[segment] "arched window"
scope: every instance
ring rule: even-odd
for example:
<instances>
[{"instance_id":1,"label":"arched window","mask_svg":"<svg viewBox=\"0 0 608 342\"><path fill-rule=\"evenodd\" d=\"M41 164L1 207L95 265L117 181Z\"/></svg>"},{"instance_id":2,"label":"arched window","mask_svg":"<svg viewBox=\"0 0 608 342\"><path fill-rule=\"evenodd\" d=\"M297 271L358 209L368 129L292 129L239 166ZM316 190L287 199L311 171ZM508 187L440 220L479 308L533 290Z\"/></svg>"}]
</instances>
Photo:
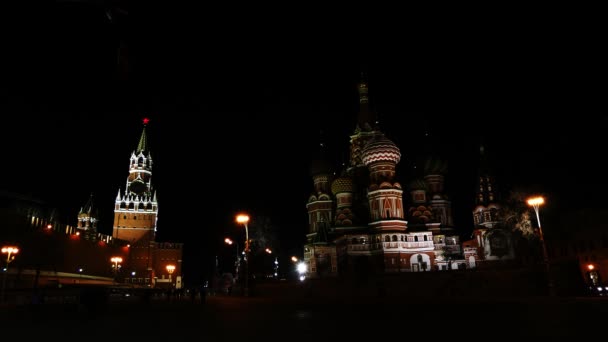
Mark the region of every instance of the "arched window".
<instances>
[{"instance_id":1,"label":"arched window","mask_svg":"<svg viewBox=\"0 0 608 342\"><path fill-rule=\"evenodd\" d=\"M385 237L385 242L390 242L390 237L391 236L387 235Z\"/></svg>"},{"instance_id":2,"label":"arched window","mask_svg":"<svg viewBox=\"0 0 608 342\"><path fill-rule=\"evenodd\" d=\"M139 167L143 166L143 157L140 157L138 160L138 166L141 166Z\"/></svg>"},{"instance_id":3,"label":"arched window","mask_svg":"<svg viewBox=\"0 0 608 342\"><path fill-rule=\"evenodd\" d=\"M125 202L121 202L120 207L122 209L126 209L126 203Z\"/></svg>"},{"instance_id":4,"label":"arched window","mask_svg":"<svg viewBox=\"0 0 608 342\"><path fill-rule=\"evenodd\" d=\"M405 240L405 238L402 234L401 236L401 241L404 242Z\"/></svg>"},{"instance_id":5,"label":"arched window","mask_svg":"<svg viewBox=\"0 0 608 342\"><path fill-rule=\"evenodd\" d=\"M418 242L418 236L414 236L414 241L417 242Z\"/></svg>"},{"instance_id":6,"label":"arched window","mask_svg":"<svg viewBox=\"0 0 608 342\"><path fill-rule=\"evenodd\" d=\"M397 236L395 235L392 236L392 241L398 241Z\"/></svg>"},{"instance_id":7,"label":"arched window","mask_svg":"<svg viewBox=\"0 0 608 342\"><path fill-rule=\"evenodd\" d=\"M424 241L427 241L427 235L424 235Z\"/></svg>"},{"instance_id":8,"label":"arched window","mask_svg":"<svg viewBox=\"0 0 608 342\"><path fill-rule=\"evenodd\" d=\"M129 207L128 205L129 210L134 210L134 202L129 203Z\"/></svg>"}]
</instances>

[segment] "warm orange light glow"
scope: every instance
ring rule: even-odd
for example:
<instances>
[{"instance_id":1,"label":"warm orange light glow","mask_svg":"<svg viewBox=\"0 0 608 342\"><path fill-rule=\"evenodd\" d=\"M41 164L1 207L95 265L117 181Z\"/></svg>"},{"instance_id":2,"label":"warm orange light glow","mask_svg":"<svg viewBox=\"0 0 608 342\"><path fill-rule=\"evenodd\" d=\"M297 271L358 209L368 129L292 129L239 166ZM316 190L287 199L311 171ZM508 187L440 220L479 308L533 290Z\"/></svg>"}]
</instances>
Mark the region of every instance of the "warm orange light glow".
<instances>
[{"instance_id":1,"label":"warm orange light glow","mask_svg":"<svg viewBox=\"0 0 608 342\"><path fill-rule=\"evenodd\" d=\"M266 248L265 251L269 254L273 253L272 252L269 248Z\"/></svg>"},{"instance_id":2,"label":"warm orange light glow","mask_svg":"<svg viewBox=\"0 0 608 342\"><path fill-rule=\"evenodd\" d=\"M47 229L52 229L53 226L50 224L48 224L47 227Z\"/></svg>"},{"instance_id":3,"label":"warm orange light glow","mask_svg":"<svg viewBox=\"0 0 608 342\"><path fill-rule=\"evenodd\" d=\"M75 236L76 235L79 236L80 234L80 232L76 232Z\"/></svg>"},{"instance_id":4,"label":"warm orange light glow","mask_svg":"<svg viewBox=\"0 0 608 342\"><path fill-rule=\"evenodd\" d=\"M292 262L297 262L298 260L299 259L295 256L292 256L291 259Z\"/></svg>"},{"instance_id":5,"label":"warm orange light glow","mask_svg":"<svg viewBox=\"0 0 608 342\"><path fill-rule=\"evenodd\" d=\"M587 264L587 268L590 270L592 270L596 267L594 265L590 264L588 266Z\"/></svg>"},{"instance_id":6,"label":"warm orange light glow","mask_svg":"<svg viewBox=\"0 0 608 342\"><path fill-rule=\"evenodd\" d=\"M166 268L169 274L172 274L174 271L176 267L174 266L176 265L167 265Z\"/></svg>"},{"instance_id":7,"label":"warm orange light glow","mask_svg":"<svg viewBox=\"0 0 608 342\"><path fill-rule=\"evenodd\" d=\"M544 204L544 198L542 197L532 197L534 198L529 198L527 201L528 205L532 206L536 206Z\"/></svg>"},{"instance_id":8,"label":"warm orange light glow","mask_svg":"<svg viewBox=\"0 0 608 342\"><path fill-rule=\"evenodd\" d=\"M225 238L225 240L224 240L226 244L232 245L233 243L233 241L229 238Z\"/></svg>"},{"instance_id":9,"label":"warm orange light glow","mask_svg":"<svg viewBox=\"0 0 608 342\"><path fill-rule=\"evenodd\" d=\"M120 257L112 257L111 260L111 262L116 263L120 263L124 260Z\"/></svg>"},{"instance_id":10,"label":"warm orange light glow","mask_svg":"<svg viewBox=\"0 0 608 342\"><path fill-rule=\"evenodd\" d=\"M245 224L249 222L249 216L244 214L239 214L236 218L236 220L238 223Z\"/></svg>"},{"instance_id":11,"label":"warm orange light glow","mask_svg":"<svg viewBox=\"0 0 608 342\"><path fill-rule=\"evenodd\" d=\"M3 254L7 254L7 252L10 256L12 254L17 254L19 251L20 250L16 247L10 246L6 246L1 249L1 251Z\"/></svg>"}]
</instances>

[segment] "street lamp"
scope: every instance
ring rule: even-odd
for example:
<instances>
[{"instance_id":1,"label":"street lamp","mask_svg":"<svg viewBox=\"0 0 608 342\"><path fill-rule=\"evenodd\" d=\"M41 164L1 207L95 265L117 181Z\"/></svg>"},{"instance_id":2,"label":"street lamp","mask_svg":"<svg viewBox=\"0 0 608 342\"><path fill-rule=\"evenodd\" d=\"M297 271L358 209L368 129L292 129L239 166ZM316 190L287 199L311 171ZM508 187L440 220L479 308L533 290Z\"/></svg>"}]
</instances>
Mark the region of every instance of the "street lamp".
<instances>
[{"instance_id":1,"label":"street lamp","mask_svg":"<svg viewBox=\"0 0 608 342\"><path fill-rule=\"evenodd\" d=\"M541 244L543 256L543 261L545 265L546 269L548 282L550 296L554 294L554 288L550 271L550 266L548 254L541 225L539 213L539 209L545 202L543 197L538 196L527 199L527 204L533 208L536 215L539 233L539 237Z\"/></svg>"},{"instance_id":2,"label":"street lamp","mask_svg":"<svg viewBox=\"0 0 608 342\"><path fill-rule=\"evenodd\" d=\"M239 245L237 241L233 241L233 240L229 238L225 238L224 242L229 245L231 245L234 243L236 246L236 252L235 271L235 280L238 279L239 270L240 260L239 249Z\"/></svg>"},{"instance_id":3,"label":"street lamp","mask_svg":"<svg viewBox=\"0 0 608 342\"><path fill-rule=\"evenodd\" d=\"M236 218L237 223L244 225L246 234L245 247L245 285L244 292L245 296L249 296L249 257L250 247L248 233L248 228L249 216L244 214L239 214Z\"/></svg>"},{"instance_id":4,"label":"street lamp","mask_svg":"<svg viewBox=\"0 0 608 342\"><path fill-rule=\"evenodd\" d=\"M169 274L170 289L171 288L173 288L172 279L172 275L175 270L175 265L170 264L166 266L166 269Z\"/></svg>"},{"instance_id":5,"label":"street lamp","mask_svg":"<svg viewBox=\"0 0 608 342\"><path fill-rule=\"evenodd\" d=\"M278 278L278 274L279 264L278 257L275 257L274 266L274 277L277 278Z\"/></svg>"},{"instance_id":6,"label":"street lamp","mask_svg":"<svg viewBox=\"0 0 608 342\"><path fill-rule=\"evenodd\" d=\"M304 262L299 262L296 267L297 271L299 275L299 279L302 281L306 280L305 279L305 275L307 271L307 264Z\"/></svg>"},{"instance_id":7,"label":"street lamp","mask_svg":"<svg viewBox=\"0 0 608 342\"><path fill-rule=\"evenodd\" d=\"M19 251L20 250L16 247L12 246L6 246L1 249L2 254L7 254L6 262L6 266L4 270L4 274L2 284L2 293L1 298L3 303L5 300L5 294L6 280L8 272L8 270L10 262L14 260L15 256Z\"/></svg>"},{"instance_id":8,"label":"street lamp","mask_svg":"<svg viewBox=\"0 0 608 342\"><path fill-rule=\"evenodd\" d=\"M112 257L111 260L114 273L114 280L116 283L117 279L118 270L121 266L120 263L122 263L123 259L120 257Z\"/></svg>"}]
</instances>

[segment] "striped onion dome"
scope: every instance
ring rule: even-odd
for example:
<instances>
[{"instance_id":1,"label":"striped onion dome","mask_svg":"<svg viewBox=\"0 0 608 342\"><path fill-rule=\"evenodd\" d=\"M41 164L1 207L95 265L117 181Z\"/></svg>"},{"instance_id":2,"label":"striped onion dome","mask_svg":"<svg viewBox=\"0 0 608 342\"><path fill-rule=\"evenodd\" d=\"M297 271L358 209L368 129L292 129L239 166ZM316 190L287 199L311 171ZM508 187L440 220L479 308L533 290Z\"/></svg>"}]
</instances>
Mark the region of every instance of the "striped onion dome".
<instances>
[{"instance_id":1,"label":"striped onion dome","mask_svg":"<svg viewBox=\"0 0 608 342\"><path fill-rule=\"evenodd\" d=\"M380 133L367 143L362 152L362 160L365 165L369 165L375 162L381 161L385 161L394 162L396 165L400 160L401 154L399 149L394 142L393 142Z\"/></svg>"},{"instance_id":2,"label":"striped onion dome","mask_svg":"<svg viewBox=\"0 0 608 342\"><path fill-rule=\"evenodd\" d=\"M332 193L335 195L339 193L348 192L354 192L353 179L345 175L342 175L334 180L332 183L331 188Z\"/></svg>"},{"instance_id":3,"label":"striped onion dome","mask_svg":"<svg viewBox=\"0 0 608 342\"><path fill-rule=\"evenodd\" d=\"M428 191L428 187L427 183L423 180L419 178L413 180L409 185L410 190L423 190Z\"/></svg>"}]
</instances>

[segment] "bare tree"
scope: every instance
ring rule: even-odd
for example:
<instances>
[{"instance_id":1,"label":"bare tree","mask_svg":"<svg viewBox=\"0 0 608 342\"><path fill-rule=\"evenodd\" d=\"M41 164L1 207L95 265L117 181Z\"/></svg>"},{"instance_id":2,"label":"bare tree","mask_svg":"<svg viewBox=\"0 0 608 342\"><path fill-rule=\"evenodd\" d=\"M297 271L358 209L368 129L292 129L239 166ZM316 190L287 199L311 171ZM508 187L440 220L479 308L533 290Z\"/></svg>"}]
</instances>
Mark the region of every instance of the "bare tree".
<instances>
[{"instance_id":1,"label":"bare tree","mask_svg":"<svg viewBox=\"0 0 608 342\"><path fill-rule=\"evenodd\" d=\"M506 228L514 232L518 232L527 239L534 238L536 235L531 220L532 215L531 210L526 203L526 198L528 195L521 191L511 191L509 195L502 205L498 213L498 217L504 226Z\"/></svg>"},{"instance_id":2,"label":"bare tree","mask_svg":"<svg viewBox=\"0 0 608 342\"><path fill-rule=\"evenodd\" d=\"M264 253L266 248L268 248L273 251L277 251L279 248L278 228L272 224L270 218L263 216L258 216L250 221L249 230L251 242L251 253L257 254Z\"/></svg>"}]
</instances>

